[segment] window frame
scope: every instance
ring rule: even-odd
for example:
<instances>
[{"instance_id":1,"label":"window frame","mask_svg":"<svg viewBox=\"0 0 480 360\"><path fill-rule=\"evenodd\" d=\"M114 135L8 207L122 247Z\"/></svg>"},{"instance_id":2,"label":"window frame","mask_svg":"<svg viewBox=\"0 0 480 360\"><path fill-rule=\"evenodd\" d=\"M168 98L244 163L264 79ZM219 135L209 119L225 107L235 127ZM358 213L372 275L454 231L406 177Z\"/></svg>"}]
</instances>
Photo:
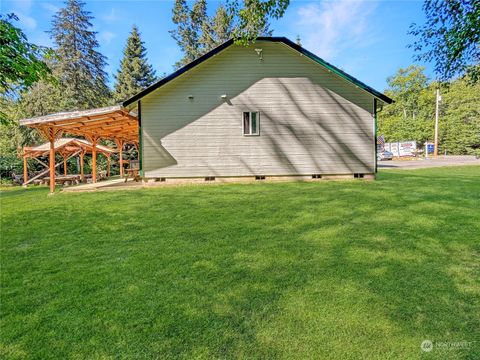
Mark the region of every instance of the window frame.
<instances>
[{"instance_id":1,"label":"window frame","mask_svg":"<svg viewBox=\"0 0 480 360\"><path fill-rule=\"evenodd\" d=\"M259 136L260 134L260 111L243 111L242 114L242 135L245 136ZM256 132L254 133L251 132L252 128L252 114L255 113L256 115ZM248 123L249 131L247 134L245 131L245 114L248 114Z\"/></svg>"}]
</instances>

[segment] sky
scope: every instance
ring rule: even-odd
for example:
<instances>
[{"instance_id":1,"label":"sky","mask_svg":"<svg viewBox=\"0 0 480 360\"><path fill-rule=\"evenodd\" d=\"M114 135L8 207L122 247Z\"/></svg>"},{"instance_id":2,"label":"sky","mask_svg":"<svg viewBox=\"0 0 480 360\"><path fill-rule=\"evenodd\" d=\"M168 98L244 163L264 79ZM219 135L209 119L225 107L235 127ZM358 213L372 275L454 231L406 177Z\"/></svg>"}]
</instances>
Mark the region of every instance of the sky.
<instances>
[{"instance_id":1,"label":"sky","mask_svg":"<svg viewBox=\"0 0 480 360\"><path fill-rule=\"evenodd\" d=\"M422 1L402 0L352 0L318 1L292 0L283 18L272 21L273 36L285 36L294 41L299 35L303 47L376 89L382 92L387 86L386 78L392 75L401 67L406 67L414 63L413 50L406 47L415 39L407 31L411 23L424 23ZM147 56L158 75L169 74L174 71L173 64L181 58L181 53L168 31L175 27L170 18L174 1L160 0L86 0L86 8L95 17L92 21L100 46L100 50L108 59L107 71L111 86L120 63L124 46L133 24L138 25L147 50ZM14 12L19 18L17 25L25 32L29 41L39 45L52 46L52 42L47 32L51 26L52 15L63 5L63 1L23 0L0 0L0 12L4 14ZM209 12L213 12L219 1L207 0ZM430 77L434 76L431 64L420 64L426 66L426 74Z\"/></svg>"}]
</instances>

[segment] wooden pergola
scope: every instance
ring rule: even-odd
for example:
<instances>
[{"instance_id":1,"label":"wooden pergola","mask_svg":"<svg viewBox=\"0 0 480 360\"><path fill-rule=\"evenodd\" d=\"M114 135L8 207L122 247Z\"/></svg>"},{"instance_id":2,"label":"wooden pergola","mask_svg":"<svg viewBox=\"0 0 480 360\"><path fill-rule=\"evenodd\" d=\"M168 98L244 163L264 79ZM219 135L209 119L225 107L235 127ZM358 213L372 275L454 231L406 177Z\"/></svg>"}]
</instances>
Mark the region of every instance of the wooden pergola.
<instances>
[{"instance_id":1,"label":"wooden pergola","mask_svg":"<svg viewBox=\"0 0 480 360\"><path fill-rule=\"evenodd\" d=\"M120 105L116 105L108 107L79 111L66 112L20 120L20 125L37 129L49 142L49 160L50 192L53 193L55 189L55 143L64 134L71 134L83 137L91 143L92 149L92 182L97 182L96 169L97 146L100 139L110 139L115 142L119 153L121 177L123 174L123 155L122 151L124 144L131 143L138 147L139 131L139 125L137 115Z\"/></svg>"},{"instance_id":2,"label":"wooden pergola","mask_svg":"<svg viewBox=\"0 0 480 360\"><path fill-rule=\"evenodd\" d=\"M75 156L79 156L80 160L80 177L83 182L85 176L84 171L84 156L87 154L91 154L94 152L93 145L87 140L75 138L61 138L55 141L54 146L55 152L61 155L63 159L64 175L67 176L67 161ZM49 166L39 159L37 158L49 155L50 149L50 143L46 143L33 147L23 147L24 175L24 181L23 185L26 185L46 174L49 170ZM47 170L41 172L31 179L28 178L28 164L27 160L30 158L33 159L42 165L46 167ZM116 151L108 147L97 144L95 150L97 154L100 153L106 156L107 160L107 176L110 176L111 155ZM55 164L55 168L59 166L61 163Z\"/></svg>"}]
</instances>

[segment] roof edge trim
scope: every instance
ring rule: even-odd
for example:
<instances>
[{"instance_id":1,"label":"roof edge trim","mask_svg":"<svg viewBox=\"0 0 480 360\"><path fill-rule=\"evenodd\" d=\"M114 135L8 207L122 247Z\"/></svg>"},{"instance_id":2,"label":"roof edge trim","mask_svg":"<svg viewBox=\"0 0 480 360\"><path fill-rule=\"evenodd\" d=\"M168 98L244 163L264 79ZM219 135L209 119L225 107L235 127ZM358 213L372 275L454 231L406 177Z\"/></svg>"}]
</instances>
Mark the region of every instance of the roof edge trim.
<instances>
[{"instance_id":1,"label":"roof edge trim","mask_svg":"<svg viewBox=\"0 0 480 360\"><path fill-rule=\"evenodd\" d=\"M262 41L281 42L311 59L342 78L356 86L366 91L376 98L387 104L390 104L394 102L391 98L376 90L340 69L331 64L309 51L285 37L257 37L257 40ZM153 91L169 82L217 54L234 43L233 38L224 43L174 72L168 76L158 81L122 103L125 107L139 100Z\"/></svg>"}]
</instances>

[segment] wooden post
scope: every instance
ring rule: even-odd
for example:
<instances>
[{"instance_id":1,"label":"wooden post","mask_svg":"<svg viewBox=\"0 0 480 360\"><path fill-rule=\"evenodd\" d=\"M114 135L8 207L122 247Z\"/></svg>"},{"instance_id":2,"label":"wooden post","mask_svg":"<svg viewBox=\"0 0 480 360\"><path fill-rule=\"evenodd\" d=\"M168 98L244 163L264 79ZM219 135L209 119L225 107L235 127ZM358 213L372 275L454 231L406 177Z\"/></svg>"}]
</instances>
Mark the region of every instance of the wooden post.
<instances>
[{"instance_id":1,"label":"wooden post","mask_svg":"<svg viewBox=\"0 0 480 360\"><path fill-rule=\"evenodd\" d=\"M64 174L66 177L67 173L67 161L65 156L63 156L63 160Z\"/></svg>"},{"instance_id":2,"label":"wooden post","mask_svg":"<svg viewBox=\"0 0 480 360\"><path fill-rule=\"evenodd\" d=\"M124 175L123 158L123 143L122 141L119 150L119 158L120 172L120 176L123 177Z\"/></svg>"},{"instance_id":3,"label":"wooden post","mask_svg":"<svg viewBox=\"0 0 480 360\"><path fill-rule=\"evenodd\" d=\"M96 147L97 143L97 139L98 138L94 137L92 139L92 183L96 183L97 180L96 173L97 148Z\"/></svg>"},{"instance_id":4,"label":"wooden post","mask_svg":"<svg viewBox=\"0 0 480 360\"><path fill-rule=\"evenodd\" d=\"M24 184L28 182L28 167L27 156L25 154L25 148L24 150L24 154L23 158L24 164L23 162L24 172Z\"/></svg>"},{"instance_id":5,"label":"wooden post","mask_svg":"<svg viewBox=\"0 0 480 360\"><path fill-rule=\"evenodd\" d=\"M29 179L28 183L30 183L46 174L50 171L49 167L48 165L46 170L42 171L33 177ZM76 156L79 154L79 151L67 158L67 160ZM59 168L62 163L60 162L55 164L54 168ZM26 184L25 184L23 185L28 185Z\"/></svg>"},{"instance_id":6,"label":"wooden post","mask_svg":"<svg viewBox=\"0 0 480 360\"><path fill-rule=\"evenodd\" d=\"M124 173L123 162L123 147L124 143L123 140L119 139L117 139L116 142L117 147L119 151L119 155L120 177L123 177Z\"/></svg>"},{"instance_id":7,"label":"wooden post","mask_svg":"<svg viewBox=\"0 0 480 360\"><path fill-rule=\"evenodd\" d=\"M84 156L85 154L83 150L80 154L80 169L81 181L84 182Z\"/></svg>"},{"instance_id":8,"label":"wooden post","mask_svg":"<svg viewBox=\"0 0 480 360\"><path fill-rule=\"evenodd\" d=\"M49 164L50 171L49 178L50 188L50 192L52 195L55 191L55 136L52 134L49 139L50 143Z\"/></svg>"},{"instance_id":9,"label":"wooden post","mask_svg":"<svg viewBox=\"0 0 480 360\"><path fill-rule=\"evenodd\" d=\"M49 173L50 193L52 195L55 191L55 169L57 165L55 162L55 140L59 138L62 134L62 130L57 129L53 127L42 127L44 126L36 128L44 137L44 138L48 140L50 144L49 157L49 170L48 168ZM40 174L42 175L37 175L33 178L28 181L30 182L44 174Z\"/></svg>"},{"instance_id":10,"label":"wooden post","mask_svg":"<svg viewBox=\"0 0 480 360\"><path fill-rule=\"evenodd\" d=\"M109 179L110 175L110 171L111 163L110 155L107 155L107 176Z\"/></svg>"}]
</instances>

